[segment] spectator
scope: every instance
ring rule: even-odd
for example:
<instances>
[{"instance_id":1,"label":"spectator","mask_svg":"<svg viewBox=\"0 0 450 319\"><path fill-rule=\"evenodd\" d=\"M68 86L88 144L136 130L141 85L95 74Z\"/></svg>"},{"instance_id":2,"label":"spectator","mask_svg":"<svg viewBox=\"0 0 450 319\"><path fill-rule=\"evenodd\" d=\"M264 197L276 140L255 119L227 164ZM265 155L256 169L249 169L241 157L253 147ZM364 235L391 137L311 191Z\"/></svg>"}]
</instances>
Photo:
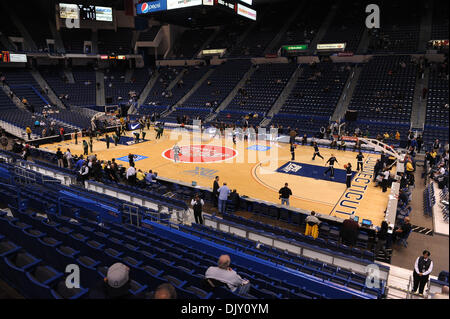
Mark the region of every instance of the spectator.
<instances>
[{"instance_id":1,"label":"spectator","mask_svg":"<svg viewBox=\"0 0 450 319\"><path fill-rule=\"evenodd\" d=\"M433 151L438 152L441 147L441 145L438 138L437 140L436 138L435 142L434 142L432 147Z\"/></svg>"},{"instance_id":2,"label":"spectator","mask_svg":"<svg viewBox=\"0 0 450 319\"><path fill-rule=\"evenodd\" d=\"M195 221L198 224L203 224L202 211L203 205L204 207L204 202L197 193L194 198L191 202L191 205L193 208L194 215Z\"/></svg>"},{"instance_id":3,"label":"spectator","mask_svg":"<svg viewBox=\"0 0 450 319\"><path fill-rule=\"evenodd\" d=\"M382 184L382 191L385 192L387 191L387 189L389 182L390 176L390 172L388 168L385 168L382 174L383 175Z\"/></svg>"},{"instance_id":4,"label":"spectator","mask_svg":"<svg viewBox=\"0 0 450 319\"><path fill-rule=\"evenodd\" d=\"M376 236L377 241L376 244L374 252L376 258L376 255L377 257L379 251L382 250L384 254L385 258L387 258L388 254L386 250L386 245L388 234L388 225L386 221L382 221L381 228L377 231Z\"/></svg>"},{"instance_id":5,"label":"spectator","mask_svg":"<svg viewBox=\"0 0 450 319\"><path fill-rule=\"evenodd\" d=\"M164 283L164 284L159 285L155 291L152 299L177 299L177 294L175 289L172 285L168 283Z\"/></svg>"},{"instance_id":6,"label":"spectator","mask_svg":"<svg viewBox=\"0 0 450 319\"><path fill-rule=\"evenodd\" d=\"M288 187L288 183L285 183L284 187L279 190L279 197L281 200L281 204L284 205L289 206L289 198L292 194L292 192L290 188Z\"/></svg>"},{"instance_id":7,"label":"spectator","mask_svg":"<svg viewBox=\"0 0 450 319\"><path fill-rule=\"evenodd\" d=\"M412 292L416 292L419 288L419 294L423 295L423 293L425 286L428 282L429 275L433 269L433 261L429 258L431 253L427 250L424 250L422 256L418 257L415 262L413 274L413 287Z\"/></svg>"},{"instance_id":8,"label":"spectator","mask_svg":"<svg viewBox=\"0 0 450 319\"><path fill-rule=\"evenodd\" d=\"M134 155L130 153L129 153L128 157L129 165L133 165L134 167Z\"/></svg>"},{"instance_id":9,"label":"spectator","mask_svg":"<svg viewBox=\"0 0 450 319\"><path fill-rule=\"evenodd\" d=\"M139 169L136 174L136 181L138 186L143 187L145 186L145 175L142 171L142 170Z\"/></svg>"},{"instance_id":10,"label":"spectator","mask_svg":"<svg viewBox=\"0 0 450 319\"><path fill-rule=\"evenodd\" d=\"M395 227L393 233L393 241L396 242L399 238L403 239L407 239L412 229L412 226L410 222L410 218L409 217L405 217L403 222L400 227Z\"/></svg>"},{"instance_id":11,"label":"spectator","mask_svg":"<svg viewBox=\"0 0 450 319\"><path fill-rule=\"evenodd\" d=\"M26 161L30 155L30 147L27 143L23 149L22 155L22 159Z\"/></svg>"},{"instance_id":12,"label":"spectator","mask_svg":"<svg viewBox=\"0 0 450 319\"><path fill-rule=\"evenodd\" d=\"M229 199L231 203L234 208L234 210L238 210L240 206L240 198L239 194L238 194L236 189L234 189L230 195Z\"/></svg>"},{"instance_id":13,"label":"spectator","mask_svg":"<svg viewBox=\"0 0 450 319\"><path fill-rule=\"evenodd\" d=\"M64 167L63 157L63 153L62 153L60 148L57 148L56 157L57 159L57 163L58 167Z\"/></svg>"},{"instance_id":14,"label":"spectator","mask_svg":"<svg viewBox=\"0 0 450 319\"><path fill-rule=\"evenodd\" d=\"M136 170L134 166L134 163L131 163L130 166L127 171L126 176L127 181L129 185L134 186L136 182Z\"/></svg>"},{"instance_id":15,"label":"spectator","mask_svg":"<svg viewBox=\"0 0 450 319\"><path fill-rule=\"evenodd\" d=\"M213 185L213 191L214 207L218 207L218 195L219 197L218 189L220 188L219 183L219 176L216 176Z\"/></svg>"},{"instance_id":16,"label":"spectator","mask_svg":"<svg viewBox=\"0 0 450 319\"><path fill-rule=\"evenodd\" d=\"M223 183L223 186L221 187L217 190L219 195L218 198L218 209L220 213L224 214L226 211L226 204L230 193L230 189L227 187L227 183Z\"/></svg>"},{"instance_id":17,"label":"spectator","mask_svg":"<svg viewBox=\"0 0 450 319\"><path fill-rule=\"evenodd\" d=\"M154 175L152 170L148 170L150 171L146 174L145 178L146 186L151 185L156 182L156 176Z\"/></svg>"},{"instance_id":18,"label":"spectator","mask_svg":"<svg viewBox=\"0 0 450 319\"><path fill-rule=\"evenodd\" d=\"M356 244L357 234L358 236L359 225L356 221L352 215L348 219L344 220L344 221L341 227L340 234L342 241L345 245L353 246Z\"/></svg>"},{"instance_id":19,"label":"spectator","mask_svg":"<svg viewBox=\"0 0 450 319\"><path fill-rule=\"evenodd\" d=\"M9 142L8 143L8 138L3 134L0 138L0 143L2 146L3 150L6 150Z\"/></svg>"},{"instance_id":20,"label":"spectator","mask_svg":"<svg viewBox=\"0 0 450 319\"><path fill-rule=\"evenodd\" d=\"M31 140L31 134L32 132L30 127L28 125L26 128L26 133L28 137L28 140Z\"/></svg>"},{"instance_id":21,"label":"spectator","mask_svg":"<svg viewBox=\"0 0 450 319\"><path fill-rule=\"evenodd\" d=\"M219 257L217 268L212 266L208 268L205 274L205 278L213 288L215 285L213 284L215 280L224 284L233 292L237 292L238 294L245 295L248 291L250 287L249 281L240 277L230 266L230 256L226 255L223 255Z\"/></svg>"},{"instance_id":22,"label":"spectator","mask_svg":"<svg viewBox=\"0 0 450 319\"><path fill-rule=\"evenodd\" d=\"M83 155L81 155L76 162L75 166L75 170L78 172L80 171L85 161L84 160Z\"/></svg>"},{"instance_id":23,"label":"spectator","mask_svg":"<svg viewBox=\"0 0 450 319\"><path fill-rule=\"evenodd\" d=\"M422 135L419 134L416 140L417 142L417 152L420 153L422 148L423 143L423 139Z\"/></svg>"},{"instance_id":24,"label":"spectator","mask_svg":"<svg viewBox=\"0 0 450 319\"><path fill-rule=\"evenodd\" d=\"M432 299L449 299L449 287L447 286L443 286L441 292L442 293L435 293L432 297Z\"/></svg>"},{"instance_id":25,"label":"spectator","mask_svg":"<svg viewBox=\"0 0 450 319\"><path fill-rule=\"evenodd\" d=\"M305 221L306 223L305 235L307 236L311 236L315 239L317 238L319 234L318 225L320 224L320 220L315 216L317 214L313 211L311 211L311 213L308 217L307 216Z\"/></svg>"},{"instance_id":26,"label":"spectator","mask_svg":"<svg viewBox=\"0 0 450 319\"><path fill-rule=\"evenodd\" d=\"M134 297L130 292L130 288L129 267L121 263L115 263L108 269L107 276L104 280L100 281L91 291L89 297L91 299L131 299Z\"/></svg>"},{"instance_id":27,"label":"spectator","mask_svg":"<svg viewBox=\"0 0 450 319\"><path fill-rule=\"evenodd\" d=\"M64 155L64 157L67 163L68 168L71 169L72 169L72 155L70 149L67 149L67 150Z\"/></svg>"},{"instance_id":28,"label":"spectator","mask_svg":"<svg viewBox=\"0 0 450 319\"><path fill-rule=\"evenodd\" d=\"M89 167L87 162L85 161L84 160L81 168L79 172L79 178L83 185L85 184L85 182L89 177L90 168Z\"/></svg>"}]
</instances>

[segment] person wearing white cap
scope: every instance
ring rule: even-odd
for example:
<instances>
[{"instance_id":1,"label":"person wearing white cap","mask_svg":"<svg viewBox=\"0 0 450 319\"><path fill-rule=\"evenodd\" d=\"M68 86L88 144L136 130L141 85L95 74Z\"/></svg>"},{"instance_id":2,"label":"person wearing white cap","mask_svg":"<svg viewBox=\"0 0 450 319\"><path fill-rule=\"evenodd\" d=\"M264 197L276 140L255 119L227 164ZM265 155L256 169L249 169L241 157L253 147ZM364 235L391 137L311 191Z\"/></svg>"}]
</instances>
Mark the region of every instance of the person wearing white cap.
<instances>
[{"instance_id":1,"label":"person wearing white cap","mask_svg":"<svg viewBox=\"0 0 450 319\"><path fill-rule=\"evenodd\" d=\"M133 297L129 290L130 290L129 267L121 263L116 263L109 267L106 278L102 281L97 284L90 292L89 299L128 299Z\"/></svg>"}]
</instances>

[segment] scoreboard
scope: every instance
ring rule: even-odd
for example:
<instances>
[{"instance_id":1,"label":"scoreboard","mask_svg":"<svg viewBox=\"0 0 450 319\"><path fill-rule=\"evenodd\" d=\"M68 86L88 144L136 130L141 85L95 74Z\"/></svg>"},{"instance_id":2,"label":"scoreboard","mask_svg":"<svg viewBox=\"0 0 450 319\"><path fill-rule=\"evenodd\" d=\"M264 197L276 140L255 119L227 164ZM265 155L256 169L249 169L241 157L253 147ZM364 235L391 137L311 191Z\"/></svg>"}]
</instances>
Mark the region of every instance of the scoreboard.
<instances>
[{"instance_id":1,"label":"scoreboard","mask_svg":"<svg viewBox=\"0 0 450 319\"><path fill-rule=\"evenodd\" d=\"M238 15L242 16L255 21L257 16L257 11L249 7L243 5L235 0L155 0L153 1L143 2L136 5L136 11L137 15L141 15L158 12L179 9L197 6L202 7L206 6L211 7L215 6L220 7L225 7L234 11ZM239 0L247 4L252 4L252 0Z\"/></svg>"},{"instance_id":2,"label":"scoreboard","mask_svg":"<svg viewBox=\"0 0 450 319\"><path fill-rule=\"evenodd\" d=\"M0 61L4 63L9 63L10 61L10 56L9 51L1 51L0 54Z\"/></svg>"},{"instance_id":3,"label":"scoreboard","mask_svg":"<svg viewBox=\"0 0 450 319\"><path fill-rule=\"evenodd\" d=\"M59 18L64 19L87 20L98 21L113 22L113 13L111 7L106 7L90 5L77 4L73 4L59 3Z\"/></svg>"},{"instance_id":4,"label":"scoreboard","mask_svg":"<svg viewBox=\"0 0 450 319\"><path fill-rule=\"evenodd\" d=\"M25 54L21 54L11 53L8 51L0 51L0 62L5 63L26 63L27 61L27 55Z\"/></svg>"}]
</instances>

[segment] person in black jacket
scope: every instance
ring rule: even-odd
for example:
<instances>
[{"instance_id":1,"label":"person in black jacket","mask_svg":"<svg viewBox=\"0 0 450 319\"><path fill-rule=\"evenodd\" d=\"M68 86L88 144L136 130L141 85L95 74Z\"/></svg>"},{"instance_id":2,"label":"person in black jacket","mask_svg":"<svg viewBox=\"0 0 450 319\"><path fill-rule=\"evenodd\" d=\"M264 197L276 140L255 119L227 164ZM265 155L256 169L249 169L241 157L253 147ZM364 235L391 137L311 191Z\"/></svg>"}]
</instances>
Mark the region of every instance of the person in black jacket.
<instances>
[{"instance_id":1,"label":"person in black jacket","mask_svg":"<svg viewBox=\"0 0 450 319\"><path fill-rule=\"evenodd\" d=\"M64 167L63 156L63 154L60 148L58 148L56 154L57 161L58 167Z\"/></svg>"},{"instance_id":2,"label":"person in black jacket","mask_svg":"<svg viewBox=\"0 0 450 319\"><path fill-rule=\"evenodd\" d=\"M216 176L213 185L213 195L214 207L217 207L218 205L218 189L220 188L219 183L219 176Z\"/></svg>"},{"instance_id":3,"label":"person in black jacket","mask_svg":"<svg viewBox=\"0 0 450 319\"><path fill-rule=\"evenodd\" d=\"M288 206L289 206L289 198L292 194L292 192L290 188L288 187L288 183L285 183L285 186L279 190L279 194L280 194L279 198L281 199L281 203L282 205L284 204Z\"/></svg>"},{"instance_id":4,"label":"person in black jacket","mask_svg":"<svg viewBox=\"0 0 450 319\"><path fill-rule=\"evenodd\" d=\"M236 189L234 189L231 193L229 197L229 201L230 200L235 211L239 209L240 205L240 198L239 194L238 194Z\"/></svg>"},{"instance_id":5,"label":"person in black jacket","mask_svg":"<svg viewBox=\"0 0 450 319\"><path fill-rule=\"evenodd\" d=\"M351 186L352 176L353 178L352 168L351 163L347 163L346 167L346 184L347 188L350 188Z\"/></svg>"},{"instance_id":6,"label":"person in black jacket","mask_svg":"<svg viewBox=\"0 0 450 319\"><path fill-rule=\"evenodd\" d=\"M110 143L110 138L108 134L106 134L105 137L106 145L107 149L109 149Z\"/></svg>"},{"instance_id":7,"label":"person in black jacket","mask_svg":"<svg viewBox=\"0 0 450 319\"><path fill-rule=\"evenodd\" d=\"M130 153L129 153L128 157L129 163L130 166L134 165L134 155Z\"/></svg>"},{"instance_id":8,"label":"person in black jacket","mask_svg":"<svg viewBox=\"0 0 450 319\"><path fill-rule=\"evenodd\" d=\"M315 160L316 155L317 156L321 158L322 158L322 160L324 159L321 154L320 155L319 149L316 142L313 143L314 150L314 154L312 160Z\"/></svg>"},{"instance_id":9,"label":"person in black jacket","mask_svg":"<svg viewBox=\"0 0 450 319\"><path fill-rule=\"evenodd\" d=\"M377 257L379 251L382 250L386 259L388 256L388 254L386 250L386 245L388 234L388 225L386 221L383 221L380 228L376 234L377 241L374 252L376 258L376 255Z\"/></svg>"},{"instance_id":10,"label":"person in black jacket","mask_svg":"<svg viewBox=\"0 0 450 319\"><path fill-rule=\"evenodd\" d=\"M364 157L361 151L360 151L356 157L357 161L357 168L358 172L360 169L362 172L363 168L363 161Z\"/></svg>"},{"instance_id":11,"label":"person in black jacket","mask_svg":"<svg viewBox=\"0 0 450 319\"><path fill-rule=\"evenodd\" d=\"M337 164L338 162L334 155L332 153L331 156L327 161L325 164L329 164L328 168L325 170L324 175L326 175L330 170L330 176L333 180L334 176L334 165L335 161Z\"/></svg>"},{"instance_id":12,"label":"person in black jacket","mask_svg":"<svg viewBox=\"0 0 450 319\"><path fill-rule=\"evenodd\" d=\"M195 220L196 223L199 224L203 224L202 212L202 208L204 204L204 202L197 193L194 198L191 202L193 209Z\"/></svg>"},{"instance_id":13,"label":"person in black jacket","mask_svg":"<svg viewBox=\"0 0 450 319\"><path fill-rule=\"evenodd\" d=\"M377 176L381 172L383 168L383 164L379 158L376 162L375 167L374 165L374 170L373 181L375 181Z\"/></svg>"},{"instance_id":14,"label":"person in black jacket","mask_svg":"<svg viewBox=\"0 0 450 319\"><path fill-rule=\"evenodd\" d=\"M290 144L290 145L291 161L295 160L295 151L296 145L294 144Z\"/></svg>"}]
</instances>

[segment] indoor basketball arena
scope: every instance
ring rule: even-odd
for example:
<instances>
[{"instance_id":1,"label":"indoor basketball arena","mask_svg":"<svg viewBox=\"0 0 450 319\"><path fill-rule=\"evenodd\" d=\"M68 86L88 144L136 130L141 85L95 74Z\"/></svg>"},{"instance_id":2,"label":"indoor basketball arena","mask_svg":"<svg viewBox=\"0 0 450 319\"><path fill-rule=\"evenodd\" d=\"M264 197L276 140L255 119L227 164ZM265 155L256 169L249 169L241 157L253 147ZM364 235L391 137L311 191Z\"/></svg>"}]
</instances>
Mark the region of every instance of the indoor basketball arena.
<instances>
[{"instance_id":1,"label":"indoor basketball arena","mask_svg":"<svg viewBox=\"0 0 450 319\"><path fill-rule=\"evenodd\" d=\"M271 304L283 307L285 299L311 300L338 299L449 299L449 212L448 175L449 169L448 2L427 0L415 4L398 0L357 1L251 0L89 0L34 1L26 4L4 0L0 4L0 299L178 299L174 314L197 316L276 315ZM235 300L237 306L220 300Z\"/></svg>"}]
</instances>

